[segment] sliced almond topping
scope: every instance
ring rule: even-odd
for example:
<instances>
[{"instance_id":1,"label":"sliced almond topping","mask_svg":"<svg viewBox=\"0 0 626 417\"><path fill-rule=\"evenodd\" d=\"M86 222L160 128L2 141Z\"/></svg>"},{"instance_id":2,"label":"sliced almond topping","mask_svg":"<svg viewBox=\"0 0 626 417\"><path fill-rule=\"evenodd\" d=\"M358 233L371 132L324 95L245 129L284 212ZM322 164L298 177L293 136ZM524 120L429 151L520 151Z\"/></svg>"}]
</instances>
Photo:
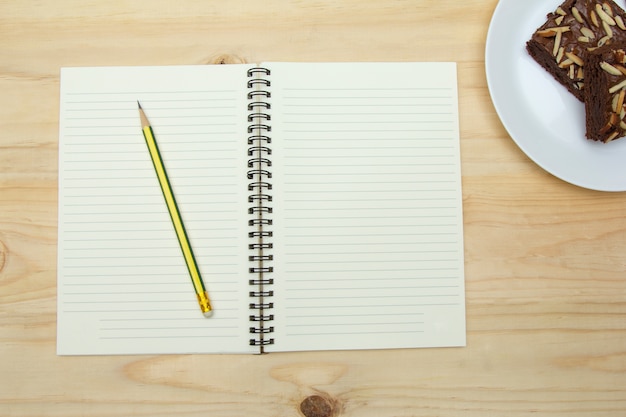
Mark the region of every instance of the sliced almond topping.
<instances>
[{"instance_id":1,"label":"sliced almond topping","mask_svg":"<svg viewBox=\"0 0 626 417\"><path fill-rule=\"evenodd\" d=\"M584 66L584 61L579 57L575 54L571 52L566 52L565 54L567 58L568 58L574 62L576 64L580 66Z\"/></svg>"},{"instance_id":2,"label":"sliced almond topping","mask_svg":"<svg viewBox=\"0 0 626 417\"><path fill-rule=\"evenodd\" d=\"M620 121L620 127L622 130L626 130L626 124L623 120L621 123Z\"/></svg>"},{"instance_id":3,"label":"sliced almond topping","mask_svg":"<svg viewBox=\"0 0 626 417\"><path fill-rule=\"evenodd\" d=\"M598 41L598 47L604 46L611 38L612 37L608 36L609 35L605 36Z\"/></svg>"},{"instance_id":4,"label":"sliced almond topping","mask_svg":"<svg viewBox=\"0 0 626 417\"><path fill-rule=\"evenodd\" d=\"M607 2L604 2L602 6L604 11L609 15L612 16L614 16L613 11L610 6Z\"/></svg>"},{"instance_id":5,"label":"sliced almond topping","mask_svg":"<svg viewBox=\"0 0 626 417\"><path fill-rule=\"evenodd\" d=\"M625 67L621 65L614 65L614 67L618 69L623 75L626 75L626 67Z\"/></svg>"},{"instance_id":6,"label":"sliced almond topping","mask_svg":"<svg viewBox=\"0 0 626 417\"><path fill-rule=\"evenodd\" d=\"M564 47L560 47L556 57L556 62L559 63L561 62L564 56L565 49Z\"/></svg>"},{"instance_id":7,"label":"sliced almond topping","mask_svg":"<svg viewBox=\"0 0 626 417\"><path fill-rule=\"evenodd\" d=\"M566 16L559 16L559 17L555 19L555 23L560 26L562 23L565 17Z\"/></svg>"},{"instance_id":8,"label":"sliced almond topping","mask_svg":"<svg viewBox=\"0 0 626 417\"><path fill-rule=\"evenodd\" d=\"M596 4L596 9L597 13L601 20L612 26L615 26L616 24L615 20L603 9L602 5L598 4Z\"/></svg>"},{"instance_id":9,"label":"sliced almond topping","mask_svg":"<svg viewBox=\"0 0 626 417\"><path fill-rule=\"evenodd\" d=\"M623 80L623 81L615 85L609 89L609 93L612 94L624 88L626 88L626 80Z\"/></svg>"},{"instance_id":10,"label":"sliced almond topping","mask_svg":"<svg viewBox=\"0 0 626 417\"><path fill-rule=\"evenodd\" d=\"M598 27L600 26L599 23L596 13L595 14L594 10L591 10L589 14L592 22L596 27Z\"/></svg>"},{"instance_id":11,"label":"sliced almond topping","mask_svg":"<svg viewBox=\"0 0 626 417\"><path fill-rule=\"evenodd\" d=\"M594 40L595 36L594 32L590 29L586 27L582 27L581 30L582 35Z\"/></svg>"},{"instance_id":12,"label":"sliced almond topping","mask_svg":"<svg viewBox=\"0 0 626 417\"><path fill-rule=\"evenodd\" d=\"M622 75L622 74L619 69L616 68L612 65L604 61L603 61L598 65L606 72L612 75L618 76Z\"/></svg>"},{"instance_id":13,"label":"sliced almond topping","mask_svg":"<svg viewBox=\"0 0 626 417\"><path fill-rule=\"evenodd\" d=\"M624 109L623 110L624 104L624 96L626 95L626 91L625 90L621 90L617 96L617 103L615 107L615 111L621 113ZM623 117L619 117L622 119L623 119Z\"/></svg>"},{"instance_id":14,"label":"sliced almond topping","mask_svg":"<svg viewBox=\"0 0 626 417\"><path fill-rule=\"evenodd\" d=\"M566 16L567 13L559 6L556 10L556 13L561 16Z\"/></svg>"},{"instance_id":15,"label":"sliced almond topping","mask_svg":"<svg viewBox=\"0 0 626 417\"><path fill-rule=\"evenodd\" d=\"M619 134L619 132L617 131L615 131L603 142L608 143L616 139Z\"/></svg>"},{"instance_id":16,"label":"sliced almond topping","mask_svg":"<svg viewBox=\"0 0 626 417\"><path fill-rule=\"evenodd\" d=\"M570 65L569 68L569 74L568 74L570 79L574 80L575 78L575 65Z\"/></svg>"},{"instance_id":17,"label":"sliced almond topping","mask_svg":"<svg viewBox=\"0 0 626 417\"><path fill-rule=\"evenodd\" d=\"M566 59L562 61L558 66L563 69L564 68L571 67L574 63L573 61L569 59Z\"/></svg>"},{"instance_id":18,"label":"sliced almond topping","mask_svg":"<svg viewBox=\"0 0 626 417\"><path fill-rule=\"evenodd\" d=\"M577 73L577 78L582 80L583 78L584 80L584 71L583 67L579 67Z\"/></svg>"},{"instance_id":19,"label":"sliced almond topping","mask_svg":"<svg viewBox=\"0 0 626 417\"><path fill-rule=\"evenodd\" d=\"M574 17L578 22L579 23L583 24L584 22L584 21L580 13L576 7L572 7L571 12Z\"/></svg>"},{"instance_id":20,"label":"sliced almond topping","mask_svg":"<svg viewBox=\"0 0 626 417\"><path fill-rule=\"evenodd\" d=\"M623 119L626 114L626 112L624 109L624 99L626 94L626 90L621 90L619 94L614 94L611 103L611 108L614 113L619 115L619 120Z\"/></svg>"},{"instance_id":21,"label":"sliced almond topping","mask_svg":"<svg viewBox=\"0 0 626 417\"><path fill-rule=\"evenodd\" d=\"M558 27L547 28L545 29L536 31L537 35L548 38L556 36L558 33L569 32L571 27L567 26L560 26Z\"/></svg>"},{"instance_id":22,"label":"sliced almond topping","mask_svg":"<svg viewBox=\"0 0 626 417\"><path fill-rule=\"evenodd\" d=\"M608 37L611 38L613 37L613 32L610 25L605 21L602 22L604 23L602 23L604 31L606 32Z\"/></svg>"},{"instance_id":23,"label":"sliced almond topping","mask_svg":"<svg viewBox=\"0 0 626 417\"><path fill-rule=\"evenodd\" d=\"M589 43L590 41L590 39L589 38L584 36L579 36L577 40L582 43Z\"/></svg>"},{"instance_id":24,"label":"sliced almond topping","mask_svg":"<svg viewBox=\"0 0 626 417\"><path fill-rule=\"evenodd\" d=\"M540 30L536 32L539 36L547 38L556 36L557 32L552 28L548 29Z\"/></svg>"},{"instance_id":25,"label":"sliced almond topping","mask_svg":"<svg viewBox=\"0 0 626 417\"><path fill-rule=\"evenodd\" d=\"M562 32L558 31L555 37L555 39L553 49L553 56L556 56L558 52L561 43L562 37Z\"/></svg>"},{"instance_id":26,"label":"sliced almond topping","mask_svg":"<svg viewBox=\"0 0 626 417\"><path fill-rule=\"evenodd\" d=\"M609 122L599 130L600 135L601 134L605 134L609 132L613 127L613 125Z\"/></svg>"},{"instance_id":27,"label":"sliced almond topping","mask_svg":"<svg viewBox=\"0 0 626 417\"><path fill-rule=\"evenodd\" d=\"M626 25L625 25L623 20L621 16L617 15L619 16L615 16L615 20L618 27L622 30L626 31Z\"/></svg>"}]
</instances>

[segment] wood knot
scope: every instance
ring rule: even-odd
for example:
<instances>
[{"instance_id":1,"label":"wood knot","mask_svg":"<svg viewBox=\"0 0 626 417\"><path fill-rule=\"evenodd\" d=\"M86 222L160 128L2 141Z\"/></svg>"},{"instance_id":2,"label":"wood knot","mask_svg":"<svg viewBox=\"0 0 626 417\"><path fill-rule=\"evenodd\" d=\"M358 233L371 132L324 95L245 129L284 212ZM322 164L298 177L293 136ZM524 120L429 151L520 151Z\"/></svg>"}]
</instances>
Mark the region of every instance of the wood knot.
<instances>
[{"instance_id":1,"label":"wood knot","mask_svg":"<svg viewBox=\"0 0 626 417\"><path fill-rule=\"evenodd\" d=\"M221 54L216 56L209 58L206 63L209 64L241 64L246 63L246 60L242 58L232 54Z\"/></svg>"},{"instance_id":2,"label":"wood knot","mask_svg":"<svg viewBox=\"0 0 626 417\"><path fill-rule=\"evenodd\" d=\"M332 417L335 412L335 404L328 399L320 395L311 395L303 400L300 406L300 410L304 415L306 417Z\"/></svg>"}]
</instances>

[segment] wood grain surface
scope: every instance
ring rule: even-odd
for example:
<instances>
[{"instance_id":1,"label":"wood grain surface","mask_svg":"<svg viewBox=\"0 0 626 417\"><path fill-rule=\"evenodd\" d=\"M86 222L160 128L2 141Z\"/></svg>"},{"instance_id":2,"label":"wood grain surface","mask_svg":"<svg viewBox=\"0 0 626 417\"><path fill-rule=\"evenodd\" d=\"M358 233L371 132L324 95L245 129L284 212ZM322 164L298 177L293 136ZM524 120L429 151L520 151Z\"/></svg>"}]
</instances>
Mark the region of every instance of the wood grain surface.
<instances>
[{"instance_id":1,"label":"wood grain surface","mask_svg":"<svg viewBox=\"0 0 626 417\"><path fill-rule=\"evenodd\" d=\"M531 162L515 145L499 121L488 92L484 67L485 37L497 0L404 0L269 0L265 1L167 0L133 1L58 0L53 2L29 0L0 0L0 416L108 416L301 416L303 399L316 394L329 406L317 409L335 416L523 416L614 417L626 415L626 194L589 191L558 180ZM276 354L257 356L211 355L60 357L55 355L59 68L65 66L198 64L246 61L458 61L465 233L468 344L466 348Z\"/></svg>"}]
</instances>

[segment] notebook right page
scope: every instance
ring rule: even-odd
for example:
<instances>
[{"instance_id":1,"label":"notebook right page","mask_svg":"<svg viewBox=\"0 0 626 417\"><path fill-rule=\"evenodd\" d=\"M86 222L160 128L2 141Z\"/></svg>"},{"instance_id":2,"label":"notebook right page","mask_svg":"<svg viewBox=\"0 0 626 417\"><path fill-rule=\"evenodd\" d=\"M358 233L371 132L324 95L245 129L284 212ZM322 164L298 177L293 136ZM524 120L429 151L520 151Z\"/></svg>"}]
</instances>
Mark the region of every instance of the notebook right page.
<instances>
[{"instance_id":1,"label":"notebook right page","mask_svg":"<svg viewBox=\"0 0 626 417\"><path fill-rule=\"evenodd\" d=\"M274 258L275 351L465 346L465 326L463 234L456 63L338 63L303 64L271 63L272 111Z\"/></svg>"}]
</instances>

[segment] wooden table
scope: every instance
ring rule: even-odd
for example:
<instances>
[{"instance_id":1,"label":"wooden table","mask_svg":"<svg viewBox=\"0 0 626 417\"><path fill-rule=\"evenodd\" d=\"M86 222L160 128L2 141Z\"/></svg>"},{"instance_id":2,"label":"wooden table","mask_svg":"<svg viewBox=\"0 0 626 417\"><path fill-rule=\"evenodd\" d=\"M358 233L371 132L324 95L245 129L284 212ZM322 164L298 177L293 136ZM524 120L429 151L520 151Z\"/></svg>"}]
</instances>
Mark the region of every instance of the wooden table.
<instances>
[{"instance_id":1,"label":"wooden table","mask_svg":"<svg viewBox=\"0 0 626 417\"><path fill-rule=\"evenodd\" d=\"M484 65L485 38L496 0L403 0L288 1L198 0L103 1L59 0L54 2L1 0L0 5L0 416L299 416L301 402L314 393L324 397L335 416L624 416L626 405L626 194L589 191L560 181L531 162L510 139L494 110L487 88ZM247 355L60 357L55 354L56 302L57 175L59 88L59 67L63 66L193 64L270 61L458 61L465 232L468 344L466 348Z\"/></svg>"}]
</instances>

